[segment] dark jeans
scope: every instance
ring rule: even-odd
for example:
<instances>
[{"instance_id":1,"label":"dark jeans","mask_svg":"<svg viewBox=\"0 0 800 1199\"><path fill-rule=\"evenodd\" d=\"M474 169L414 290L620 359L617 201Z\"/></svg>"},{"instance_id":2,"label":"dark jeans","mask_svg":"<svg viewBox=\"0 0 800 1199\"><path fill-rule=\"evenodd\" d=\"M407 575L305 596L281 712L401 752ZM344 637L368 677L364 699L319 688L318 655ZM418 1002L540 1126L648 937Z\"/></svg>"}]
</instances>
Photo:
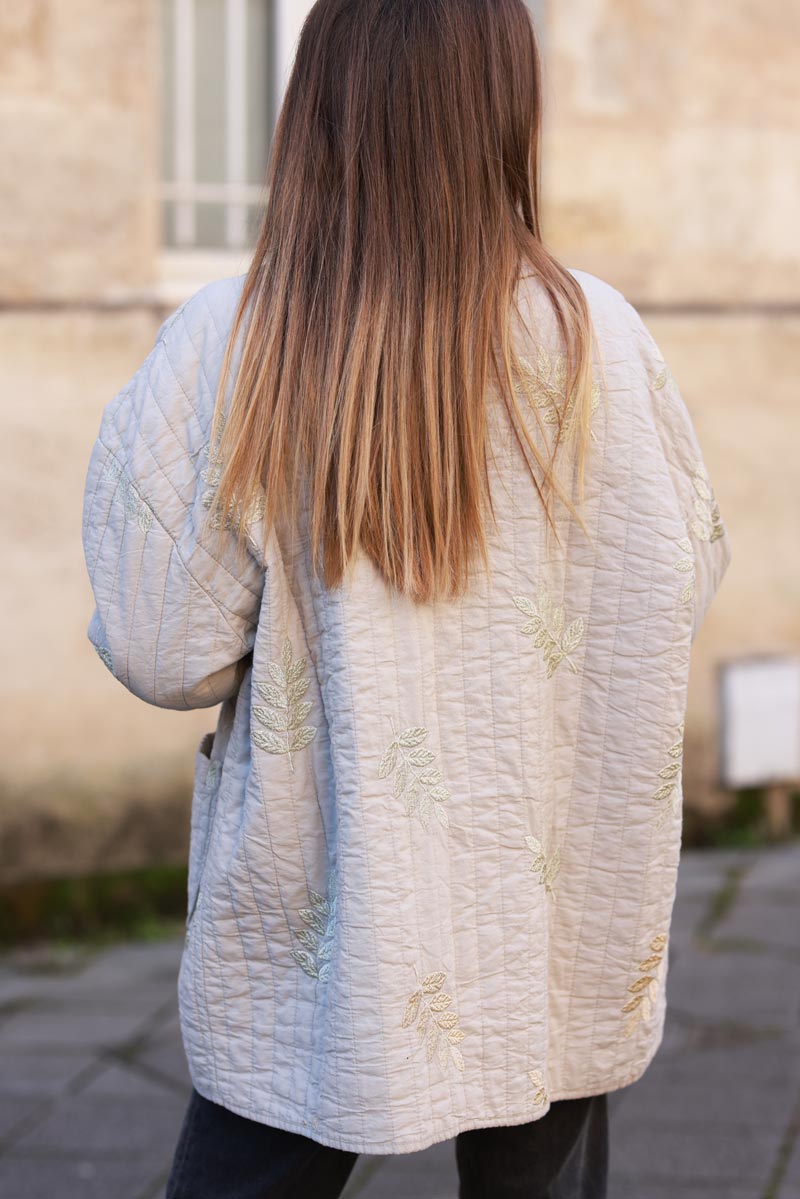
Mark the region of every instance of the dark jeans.
<instances>
[{"instance_id":1,"label":"dark jeans","mask_svg":"<svg viewBox=\"0 0 800 1199\"><path fill-rule=\"evenodd\" d=\"M359 1156L354 1152L323 1146L305 1136L249 1120L205 1099L193 1089L178 1141L167 1186L166 1199L338 1199ZM546 1115L526 1124L462 1131L455 1139L455 1153L459 1179L459 1199L605 1199L608 1157L607 1096L555 1101Z\"/></svg>"}]
</instances>

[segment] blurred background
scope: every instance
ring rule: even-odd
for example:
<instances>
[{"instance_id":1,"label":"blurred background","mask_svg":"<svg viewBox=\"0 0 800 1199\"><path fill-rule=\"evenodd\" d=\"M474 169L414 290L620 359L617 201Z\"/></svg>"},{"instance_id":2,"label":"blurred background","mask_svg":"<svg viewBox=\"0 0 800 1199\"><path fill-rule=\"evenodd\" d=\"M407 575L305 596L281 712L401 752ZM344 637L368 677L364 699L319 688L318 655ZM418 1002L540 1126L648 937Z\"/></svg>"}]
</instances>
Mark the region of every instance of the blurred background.
<instances>
[{"instance_id":1,"label":"blurred background","mask_svg":"<svg viewBox=\"0 0 800 1199\"><path fill-rule=\"evenodd\" d=\"M131 934L155 938L182 926L194 749L217 713L157 711L128 694L99 662L85 635L93 604L82 555L81 508L85 472L103 407L141 364L164 317L206 281L246 270L273 126L298 32L310 4L301 0L18 0L0 7L0 356L2 379L3 718L0 769L0 946L19 946L93 944ZM796 922L800 885L791 853L800 833L800 483L800 233L800 6L794 1L532 0L545 69L545 237L567 265L597 274L621 290L640 312L660 344L690 410L733 547L732 565L694 646L685 743L683 840L692 864L715 851L714 868L691 864L700 897L692 910L705 934L730 908L749 863L773 846L784 864L778 892L791 905L778 921ZM786 932L785 959L800 962L797 935Z\"/></svg>"}]
</instances>

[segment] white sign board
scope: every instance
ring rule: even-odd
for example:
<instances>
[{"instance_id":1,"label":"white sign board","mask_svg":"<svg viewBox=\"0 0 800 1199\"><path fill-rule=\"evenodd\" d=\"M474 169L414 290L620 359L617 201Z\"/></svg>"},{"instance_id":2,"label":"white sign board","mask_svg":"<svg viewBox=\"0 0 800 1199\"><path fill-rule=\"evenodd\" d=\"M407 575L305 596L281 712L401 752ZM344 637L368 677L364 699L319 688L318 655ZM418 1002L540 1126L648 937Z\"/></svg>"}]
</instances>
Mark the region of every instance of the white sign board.
<instances>
[{"instance_id":1,"label":"white sign board","mask_svg":"<svg viewBox=\"0 0 800 1199\"><path fill-rule=\"evenodd\" d=\"M758 787L775 783L792 783L800 780L800 656L784 655L765 655L731 661L720 666L721 726L721 764L723 785L732 788Z\"/></svg>"}]
</instances>

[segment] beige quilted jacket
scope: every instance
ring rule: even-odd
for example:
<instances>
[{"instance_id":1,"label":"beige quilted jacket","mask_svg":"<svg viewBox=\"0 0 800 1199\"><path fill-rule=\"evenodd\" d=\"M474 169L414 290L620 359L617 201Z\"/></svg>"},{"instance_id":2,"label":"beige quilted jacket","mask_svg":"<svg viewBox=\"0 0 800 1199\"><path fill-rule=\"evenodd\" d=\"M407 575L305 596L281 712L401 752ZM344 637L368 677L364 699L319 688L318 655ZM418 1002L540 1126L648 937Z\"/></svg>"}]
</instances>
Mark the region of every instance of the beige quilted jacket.
<instances>
[{"instance_id":1,"label":"beige quilted jacket","mask_svg":"<svg viewBox=\"0 0 800 1199\"><path fill-rule=\"evenodd\" d=\"M604 368L597 375L585 501L590 538L561 516L564 549L545 543L542 511L498 404L490 403L499 527L491 536L492 569L464 600L420 607L388 590L366 558L341 589L330 593L312 578L303 514L295 532L272 530L265 562L256 547L238 564L230 531L220 547L203 524L215 482L207 444L216 381L242 278L207 285L164 323L149 358L105 409L88 467L83 516L84 552L96 603L87 634L106 666L123 685L146 702L171 709L223 706L197 751L192 815L187 928L179 979L181 1033L197 1091L237 1113L344 1149L380 1154L416 1151L471 1127L520 1124L543 1116L552 1101L618 1089L642 1075L662 1040L670 926L680 845L682 741L691 642L730 561L729 543L686 407L659 351L634 310L608 285L576 271L589 300ZM519 294L536 321L537 344L525 344L520 391L551 436L565 370L539 285L526 277Z\"/></svg>"}]
</instances>

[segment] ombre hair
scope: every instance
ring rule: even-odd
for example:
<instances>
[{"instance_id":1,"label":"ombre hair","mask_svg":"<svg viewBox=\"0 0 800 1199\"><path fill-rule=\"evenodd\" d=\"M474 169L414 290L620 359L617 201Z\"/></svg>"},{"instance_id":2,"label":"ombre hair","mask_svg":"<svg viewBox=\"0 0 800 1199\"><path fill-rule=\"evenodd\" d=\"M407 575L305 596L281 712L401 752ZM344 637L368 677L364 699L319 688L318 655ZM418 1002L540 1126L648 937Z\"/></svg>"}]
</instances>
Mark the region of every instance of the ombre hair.
<instances>
[{"instance_id":1,"label":"ombre hair","mask_svg":"<svg viewBox=\"0 0 800 1199\"><path fill-rule=\"evenodd\" d=\"M331 589L341 583L359 550L367 554L387 584L418 601L456 597L466 589L475 555L488 570L486 517L494 514L490 488L487 390L496 384L551 529L555 500L560 499L585 528L580 512L557 479L554 460L565 428L575 442L580 504L591 399L592 330L587 304L577 280L543 247L539 211L541 76L534 29L524 0L317 0L304 24L273 141L264 216L226 350L211 429L220 475L212 508L228 522L258 502L266 536L279 515L295 520L297 493L304 486L315 574ZM533 273L551 300L566 359L571 418L559 420L555 438L538 446L522 415L516 388L521 366L510 330L522 273ZM241 353L226 413L224 397L239 334Z\"/></svg>"}]
</instances>

